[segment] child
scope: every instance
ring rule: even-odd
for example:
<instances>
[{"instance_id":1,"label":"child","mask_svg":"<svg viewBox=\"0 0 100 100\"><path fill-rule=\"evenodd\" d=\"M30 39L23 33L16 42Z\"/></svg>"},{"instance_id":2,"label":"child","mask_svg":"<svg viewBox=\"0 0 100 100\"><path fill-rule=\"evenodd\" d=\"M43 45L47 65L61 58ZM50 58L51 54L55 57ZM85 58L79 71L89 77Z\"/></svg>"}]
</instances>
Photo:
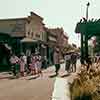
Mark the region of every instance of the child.
<instances>
[{"instance_id":1,"label":"child","mask_svg":"<svg viewBox=\"0 0 100 100\"><path fill-rule=\"evenodd\" d=\"M24 54L22 54L20 58L20 70L21 76L24 76L25 66L26 63L24 59Z\"/></svg>"},{"instance_id":2,"label":"child","mask_svg":"<svg viewBox=\"0 0 100 100\"><path fill-rule=\"evenodd\" d=\"M35 66L37 70L37 74L42 76L41 65L42 67L41 57L38 53L35 58Z\"/></svg>"}]
</instances>

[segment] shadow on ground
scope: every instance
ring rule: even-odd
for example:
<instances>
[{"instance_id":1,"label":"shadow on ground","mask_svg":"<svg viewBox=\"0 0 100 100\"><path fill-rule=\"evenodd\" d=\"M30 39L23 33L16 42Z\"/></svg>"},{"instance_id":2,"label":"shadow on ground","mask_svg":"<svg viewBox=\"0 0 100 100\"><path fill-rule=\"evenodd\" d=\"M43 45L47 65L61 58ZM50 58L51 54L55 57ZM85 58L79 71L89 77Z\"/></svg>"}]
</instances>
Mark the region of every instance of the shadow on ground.
<instances>
[{"instance_id":1,"label":"shadow on ground","mask_svg":"<svg viewBox=\"0 0 100 100\"><path fill-rule=\"evenodd\" d=\"M51 78L53 78L57 76L56 74L53 74L48 76Z\"/></svg>"},{"instance_id":2,"label":"shadow on ground","mask_svg":"<svg viewBox=\"0 0 100 100\"><path fill-rule=\"evenodd\" d=\"M34 76L26 80L31 80L36 79L41 76L36 75L38 76Z\"/></svg>"},{"instance_id":3,"label":"shadow on ground","mask_svg":"<svg viewBox=\"0 0 100 100\"><path fill-rule=\"evenodd\" d=\"M70 74L65 74L60 76L64 78L65 77L71 76L70 75Z\"/></svg>"}]
</instances>

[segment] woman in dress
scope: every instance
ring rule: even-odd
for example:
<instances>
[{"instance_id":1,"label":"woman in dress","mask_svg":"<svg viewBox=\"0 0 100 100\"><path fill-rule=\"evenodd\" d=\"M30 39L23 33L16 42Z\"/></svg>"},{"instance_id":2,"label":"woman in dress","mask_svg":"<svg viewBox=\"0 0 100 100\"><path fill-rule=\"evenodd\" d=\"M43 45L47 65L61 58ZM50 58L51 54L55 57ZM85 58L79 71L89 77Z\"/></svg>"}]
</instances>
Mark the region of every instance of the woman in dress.
<instances>
[{"instance_id":1,"label":"woman in dress","mask_svg":"<svg viewBox=\"0 0 100 100\"><path fill-rule=\"evenodd\" d=\"M40 75L43 76L41 68L42 64L41 57L39 53L37 55L36 53L35 60L35 66L37 74L40 76Z\"/></svg>"},{"instance_id":2,"label":"woman in dress","mask_svg":"<svg viewBox=\"0 0 100 100\"><path fill-rule=\"evenodd\" d=\"M24 58L24 54L21 54L20 59L20 72L21 76L24 76L25 66L26 63Z\"/></svg>"}]
</instances>

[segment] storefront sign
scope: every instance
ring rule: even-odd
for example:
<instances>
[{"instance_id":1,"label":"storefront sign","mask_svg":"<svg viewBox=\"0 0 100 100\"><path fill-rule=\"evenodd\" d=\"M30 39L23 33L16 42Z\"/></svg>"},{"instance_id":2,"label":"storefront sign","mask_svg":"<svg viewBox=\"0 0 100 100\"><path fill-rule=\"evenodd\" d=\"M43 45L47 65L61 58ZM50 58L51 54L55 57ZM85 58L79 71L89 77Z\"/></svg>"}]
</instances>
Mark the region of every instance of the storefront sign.
<instances>
[{"instance_id":1,"label":"storefront sign","mask_svg":"<svg viewBox=\"0 0 100 100\"><path fill-rule=\"evenodd\" d=\"M49 36L49 40L52 41L56 42L57 41L56 38Z\"/></svg>"}]
</instances>

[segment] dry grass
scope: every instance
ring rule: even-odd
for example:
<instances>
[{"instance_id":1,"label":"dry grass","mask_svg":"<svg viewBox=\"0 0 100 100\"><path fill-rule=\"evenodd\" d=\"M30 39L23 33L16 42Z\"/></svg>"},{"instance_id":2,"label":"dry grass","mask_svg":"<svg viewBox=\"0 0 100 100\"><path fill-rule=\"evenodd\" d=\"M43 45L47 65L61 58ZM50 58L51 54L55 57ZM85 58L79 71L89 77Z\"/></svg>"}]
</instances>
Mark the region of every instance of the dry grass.
<instances>
[{"instance_id":1,"label":"dry grass","mask_svg":"<svg viewBox=\"0 0 100 100\"><path fill-rule=\"evenodd\" d=\"M77 76L77 77L74 81L70 88L72 95L71 93L72 100L100 100L100 67L99 69L100 65L99 67L96 67L96 65L92 67L89 73L88 71L87 73L86 69L82 70ZM90 96L90 98L88 99L82 99L84 95L86 96Z\"/></svg>"}]
</instances>

